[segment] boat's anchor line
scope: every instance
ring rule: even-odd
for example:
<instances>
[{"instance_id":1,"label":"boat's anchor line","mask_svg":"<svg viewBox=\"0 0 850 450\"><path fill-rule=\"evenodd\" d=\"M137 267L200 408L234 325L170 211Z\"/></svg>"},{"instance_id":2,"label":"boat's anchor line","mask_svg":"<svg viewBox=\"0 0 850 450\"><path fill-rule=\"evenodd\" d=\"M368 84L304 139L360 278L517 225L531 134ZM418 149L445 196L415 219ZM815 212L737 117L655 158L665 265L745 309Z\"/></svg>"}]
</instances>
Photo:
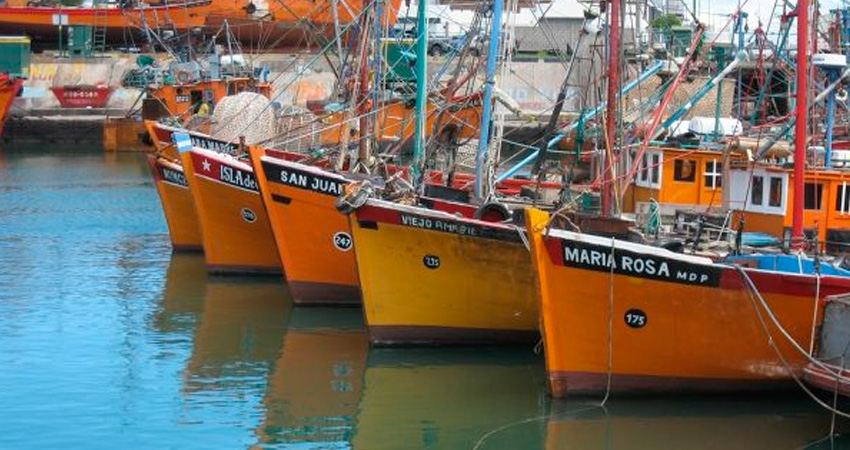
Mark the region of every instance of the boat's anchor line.
<instances>
[{"instance_id":1,"label":"boat's anchor line","mask_svg":"<svg viewBox=\"0 0 850 450\"><path fill-rule=\"evenodd\" d=\"M757 299L771 321L785 338L798 351L811 363L836 377L836 380L847 378L842 375L837 373L820 361L813 357L800 346L780 323L746 272L742 267L736 265L734 268L738 271L745 283L750 293L750 297L763 329L767 337L769 344L785 368L791 375L797 385L813 400L819 405L834 414L846 418L850 418L850 414L828 404L816 396L802 381L791 367L771 336L763 315L755 300ZM819 301L816 297L815 302Z\"/></svg>"}]
</instances>

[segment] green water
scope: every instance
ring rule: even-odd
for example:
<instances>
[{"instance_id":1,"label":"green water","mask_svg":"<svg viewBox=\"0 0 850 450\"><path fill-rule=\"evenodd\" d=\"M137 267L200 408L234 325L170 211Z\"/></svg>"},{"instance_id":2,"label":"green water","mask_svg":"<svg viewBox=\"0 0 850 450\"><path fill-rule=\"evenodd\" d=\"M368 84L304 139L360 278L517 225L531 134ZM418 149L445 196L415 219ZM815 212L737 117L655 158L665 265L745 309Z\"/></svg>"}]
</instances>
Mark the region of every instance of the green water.
<instances>
[{"instance_id":1,"label":"green water","mask_svg":"<svg viewBox=\"0 0 850 450\"><path fill-rule=\"evenodd\" d=\"M611 399L603 409L597 399L567 402L553 401L546 395L543 359L529 348L370 349L360 309L293 308L284 282L276 279L207 277L201 255L171 255L166 228L149 172L142 156L77 152L45 154L43 147L0 154L0 173L0 449L49 448L111 448L462 449L650 449L776 449L849 447L848 438L826 439L832 418L796 391L757 397L697 397L673 399ZM850 428L850 421L838 420L838 430Z\"/></svg>"}]
</instances>

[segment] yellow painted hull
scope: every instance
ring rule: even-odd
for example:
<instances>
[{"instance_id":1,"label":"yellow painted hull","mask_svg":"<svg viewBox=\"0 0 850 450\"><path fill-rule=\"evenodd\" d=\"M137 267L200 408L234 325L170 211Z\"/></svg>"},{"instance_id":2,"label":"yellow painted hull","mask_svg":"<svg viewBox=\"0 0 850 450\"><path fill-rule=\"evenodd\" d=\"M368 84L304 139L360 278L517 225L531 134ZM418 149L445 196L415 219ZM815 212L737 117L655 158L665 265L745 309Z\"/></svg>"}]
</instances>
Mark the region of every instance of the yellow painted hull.
<instances>
[{"instance_id":1,"label":"yellow painted hull","mask_svg":"<svg viewBox=\"0 0 850 450\"><path fill-rule=\"evenodd\" d=\"M533 342L539 339L538 312L530 254L515 228L468 219L463 219L437 211L371 200L350 216L365 313L372 342L383 344Z\"/></svg>"},{"instance_id":2,"label":"yellow painted hull","mask_svg":"<svg viewBox=\"0 0 850 450\"><path fill-rule=\"evenodd\" d=\"M178 251L198 251L203 250L199 221L185 175L181 166L166 159L152 155L147 155L148 161L161 202L168 227L173 250Z\"/></svg>"},{"instance_id":3,"label":"yellow painted hull","mask_svg":"<svg viewBox=\"0 0 850 450\"><path fill-rule=\"evenodd\" d=\"M236 273L281 274L281 266L268 218L259 193L257 184L253 177L253 169L248 165L207 150L195 148L180 154L198 215L208 269L213 273Z\"/></svg>"}]
</instances>

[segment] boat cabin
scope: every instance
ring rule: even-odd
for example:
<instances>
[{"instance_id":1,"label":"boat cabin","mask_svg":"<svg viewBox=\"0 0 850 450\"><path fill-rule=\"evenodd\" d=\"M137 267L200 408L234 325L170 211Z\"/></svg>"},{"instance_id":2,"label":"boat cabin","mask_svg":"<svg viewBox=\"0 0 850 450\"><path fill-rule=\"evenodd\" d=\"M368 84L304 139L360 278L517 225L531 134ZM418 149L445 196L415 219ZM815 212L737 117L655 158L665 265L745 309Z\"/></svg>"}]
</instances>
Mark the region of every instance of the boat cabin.
<instances>
[{"instance_id":1,"label":"boat cabin","mask_svg":"<svg viewBox=\"0 0 850 450\"><path fill-rule=\"evenodd\" d=\"M676 148L661 148L657 147L648 149L640 162L633 182L626 191L623 210L627 212L640 212L653 200L669 211L680 208L698 205L719 207L722 203L723 173L723 155L720 151Z\"/></svg>"},{"instance_id":2,"label":"boat cabin","mask_svg":"<svg viewBox=\"0 0 850 450\"><path fill-rule=\"evenodd\" d=\"M790 242L794 188L793 168L789 166L744 164L729 169L725 204L735 212L734 223L743 215L745 222L745 231L756 231L768 233L781 238L786 242ZM816 235L822 248L844 252L842 243L850 243L850 171L829 168L808 169L805 174L803 224L804 230L809 239Z\"/></svg>"},{"instance_id":3,"label":"boat cabin","mask_svg":"<svg viewBox=\"0 0 850 450\"><path fill-rule=\"evenodd\" d=\"M161 117L170 116L185 118L198 112L203 103L212 103L210 112L223 97L247 91L259 93L270 98L271 88L270 83L261 83L251 78L239 77L226 79L206 80L189 83L167 84L149 91L142 108L142 115L144 120L155 120Z\"/></svg>"}]
</instances>

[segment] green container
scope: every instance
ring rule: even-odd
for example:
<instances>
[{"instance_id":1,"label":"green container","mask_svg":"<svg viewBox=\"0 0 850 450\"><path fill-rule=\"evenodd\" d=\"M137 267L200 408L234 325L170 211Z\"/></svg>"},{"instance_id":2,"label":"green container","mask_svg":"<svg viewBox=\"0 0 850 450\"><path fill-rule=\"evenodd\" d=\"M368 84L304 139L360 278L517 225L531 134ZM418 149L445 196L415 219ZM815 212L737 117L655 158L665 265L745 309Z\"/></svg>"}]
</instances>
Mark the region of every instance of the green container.
<instances>
[{"instance_id":1,"label":"green container","mask_svg":"<svg viewBox=\"0 0 850 450\"><path fill-rule=\"evenodd\" d=\"M0 72L8 73L14 77L29 78L30 54L30 38L21 36L16 37L8 36L0 36Z\"/></svg>"},{"instance_id":2,"label":"green container","mask_svg":"<svg viewBox=\"0 0 850 450\"><path fill-rule=\"evenodd\" d=\"M415 54L415 40L411 39L386 39L383 41L384 53L384 69L386 72L386 78L391 81L415 82L416 79L415 68L416 59Z\"/></svg>"},{"instance_id":3,"label":"green container","mask_svg":"<svg viewBox=\"0 0 850 450\"><path fill-rule=\"evenodd\" d=\"M92 44L93 28L89 26L73 25L69 27L68 36L69 40L67 49L70 56L80 56L87 57L92 55Z\"/></svg>"}]
</instances>

